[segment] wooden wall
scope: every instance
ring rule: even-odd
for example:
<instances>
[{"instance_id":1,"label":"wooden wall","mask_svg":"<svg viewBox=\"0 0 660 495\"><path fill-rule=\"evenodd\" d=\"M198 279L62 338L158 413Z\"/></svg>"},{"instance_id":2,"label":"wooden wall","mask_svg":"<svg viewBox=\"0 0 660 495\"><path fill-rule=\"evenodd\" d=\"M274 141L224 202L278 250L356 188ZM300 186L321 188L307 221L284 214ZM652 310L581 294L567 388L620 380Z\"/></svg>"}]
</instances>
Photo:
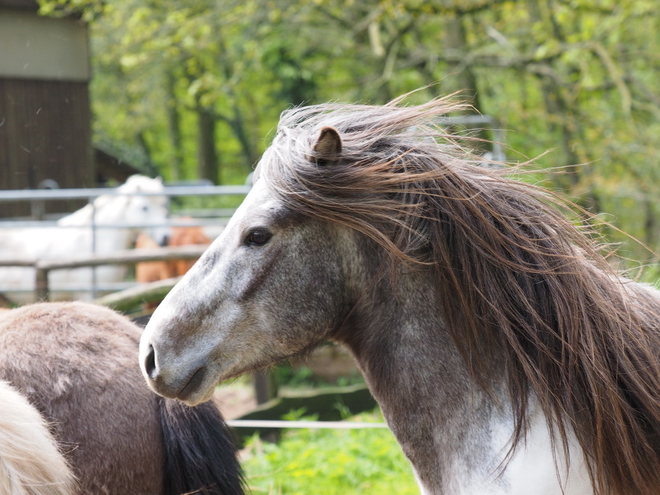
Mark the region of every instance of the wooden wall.
<instances>
[{"instance_id":1,"label":"wooden wall","mask_svg":"<svg viewBox=\"0 0 660 495\"><path fill-rule=\"evenodd\" d=\"M38 9L38 2L35 0L0 0L0 7L5 7L19 9L31 10L36 12Z\"/></svg>"},{"instance_id":2,"label":"wooden wall","mask_svg":"<svg viewBox=\"0 0 660 495\"><path fill-rule=\"evenodd\" d=\"M92 164L90 111L87 83L81 82L0 79L0 189L35 189L46 179L55 180L61 188L94 187L94 172ZM30 214L29 206L24 204L0 203L0 216L21 216ZM61 211L63 207L69 209L61 203L48 205L46 211Z\"/></svg>"},{"instance_id":3,"label":"wooden wall","mask_svg":"<svg viewBox=\"0 0 660 495\"><path fill-rule=\"evenodd\" d=\"M90 128L90 113L87 83L79 82L0 79L0 170L8 170L12 173L0 174L0 189L36 188L43 179L54 179L62 187L93 187L93 182Z\"/></svg>"},{"instance_id":4,"label":"wooden wall","mask_svg":"<svg viewBox=\"0 0 660 495\"><path fill-rule=\"evenodd\" d=\"M12 48L5 57L0 57L0 189L16 189L37 188L47 178L57 182L60 188L93 187L95 175L91 142L91 120L88 88L89 68L86 26L76 19L48 19L37 16L34 2L0 0L0 46ZM30 215L29 205L0 202L0 217ZM70 210L70 204L60 202L60 205L49 203L46 211Z\"/></svg>"}]
</instances>

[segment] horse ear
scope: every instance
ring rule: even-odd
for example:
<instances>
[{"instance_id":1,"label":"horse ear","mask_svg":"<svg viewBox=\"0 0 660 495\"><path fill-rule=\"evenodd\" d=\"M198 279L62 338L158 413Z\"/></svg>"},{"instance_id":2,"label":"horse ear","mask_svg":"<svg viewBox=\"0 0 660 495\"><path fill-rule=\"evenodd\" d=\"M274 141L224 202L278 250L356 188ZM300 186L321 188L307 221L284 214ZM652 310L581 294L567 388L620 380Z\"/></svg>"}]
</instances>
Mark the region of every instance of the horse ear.
<instances>
[{"instance_id":1,"label":"horse ear","mask_svg":"<svg viewBox=\"0 0 660 495\"><path fill-rule=\"evenodd\" d=\"M316 142L313 147L313 154L307 158L311 161L315 161L319 165L324 165L338 161L342 151L342 143L341 138L338 132L335 128L326 126L322 128Z\"/></svg>"}]
</instances>

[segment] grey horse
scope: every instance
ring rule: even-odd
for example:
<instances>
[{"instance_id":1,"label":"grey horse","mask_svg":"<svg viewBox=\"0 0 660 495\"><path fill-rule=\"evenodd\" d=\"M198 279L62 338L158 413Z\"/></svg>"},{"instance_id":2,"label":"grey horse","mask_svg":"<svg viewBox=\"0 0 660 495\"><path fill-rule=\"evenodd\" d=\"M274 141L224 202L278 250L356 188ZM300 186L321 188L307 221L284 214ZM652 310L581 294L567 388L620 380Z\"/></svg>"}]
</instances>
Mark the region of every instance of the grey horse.
<instances>
[{"instance_id":1,"label":"grey horse","mask_svg":"<svg viewBox=\"0 0 660 495\"><path fill-rule=\"evenodd\" d=\"M423 494L523 495L660 494L660 295L655 289L621 278L605 261L595 241L565 215L566 204L547 191L512 178L510 169L478 166L484 160L470 156L452 135L432 123L461 107L441 98L415 107L396 101L384 106L328 104L289 110L283 114L274 140L257 167L255 185L223 233L157 309L142 338L140 356L143 374L155 392L195 405L210 398L216 383L306 352L324 340L340 342L351 350L404 453L410 459Z\"/></svg>"}]
</instances>

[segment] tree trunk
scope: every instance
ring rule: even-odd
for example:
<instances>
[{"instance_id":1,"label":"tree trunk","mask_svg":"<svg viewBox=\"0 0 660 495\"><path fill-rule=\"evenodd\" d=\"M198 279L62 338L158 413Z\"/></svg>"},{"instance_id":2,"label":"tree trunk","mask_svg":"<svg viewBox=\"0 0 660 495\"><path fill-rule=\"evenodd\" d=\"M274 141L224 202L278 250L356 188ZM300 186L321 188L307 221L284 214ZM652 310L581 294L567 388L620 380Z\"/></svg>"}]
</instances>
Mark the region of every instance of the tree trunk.
<instances>
[{"instance_id":1,"label":"tree trunk","mask_svg":"<svg viewBox=\"0 0 660 495\"><path fill-rule=\"evenodd\" d=\"M574 144L577 139L574 131L576 118L569 104L564 96L564 91L556 81L548 76L539 76L540 87L546 110L549 116L554 117L549 119L549 128L552 133L559 134L561 138L566 173L562 175L553 175L553 181L556 186L569 193L581 182L581 175L579 166L580 160L574 149ZM594 212L599 202L592 190L577 201L579 205ZM528 5L531 21L536 22L541 21L543 15L536 0L529 0ZM551 23L554 36L560 40L564 38L550 12L547 21Z\"/></svg>"},{"instance_id":2,"label":"tree trunk","mask_svg":"<svg viewBox=\"0 0 660 495\"><path fill-rule=\"evenodd\" d=\"M177 181L183 179L183 152L182 137L180 121L181 119L175 90L176 84L176 79L173 73L169 72L167 75L166 87L167 91L167 115L169 136L173 152L171 167L171 176L172 180Z\"/></svg>"},{"instance_id":3,"label":"tree trunk","mask_svg":"<svg viewBox=\"0 0 660 495\"><path fill-rule=\"evenodd\" d=\"M234 117L229 122L231 129L238 140L241 146L242 153L244 157L246 165L249 170L252 170L258 159L258 154L246 129L246 125L244 121L240 108L237 104L233 104L233 111Z\"/></svg>"},{"instance_id":4,"label":"tree trunk","mask_svg":"<svg viewBox=\"0 0 660 495\"><path fill-rule=\"evenodd\" d=\"M246 126L238 101L238 96L233 85L228 85L227 90L227 95L231 101L233 118L226 117L226 120L239 142L241 146L242 153L246 161L247 168L251 170L257 160L257 153L254 147L247 131ZM234 75L234 71L223 38L219 38L218 44L221 52L220 62L227 81L231 81Z\"/></svg>"},{"instance_id":5,"label":"tree trunk","mask_svg":"<svg viewBox=\"0 0 660 495\"><path fill-rule=\"evenodd\" d=\"M159 171L152 161L152 155L150 146L146 138L144 131L141 131L136 134L136 139L145 156L145 161L144 166L147 170L147 173L153 176L158 175Z\"/></svg>"},{"instance_id":6,"label":"tree trunk","mask_svg":"<svg viewBox=\"0 0 660 495\"><path fill-rule=\"evenodd\" d=\"M447 71L451 76L447 81L451 81L447 92L452 93L456 91L461 91L461 97L466 99L470 102L477 112L482 113L481 101L478 89L476 76L469 65L461 62L459 63L450 63ZM465 24L465 17L469 14L456 14L455 17L447 20L445 26L445 48L448 52L460 54L463 57L467 57L469 49L467 43ZM484 142L492 140L490 134L486 129L480 128L474 136L483 142L475 141L473 144L479 153L485 153L491 149L490 143Z\"/></svg>"},{"instance_id":7,"label":"tree trunk","mask_svg":"<svg viewBox=\"0 0 660 495\"><path fill-rule=\"evenodd\" d=\"M469 66L462 63L450 63L447 72L452 76L448 79L449 83L448 92L462 91L466 98L469 99L477 111L481 111L481 103L478 91L476 76ZM447 19L445 26L445 37L444 44L447 51L467 56L468 49L463 15L458 15L451 19Z\"/></svg>"},{"instance_id":8,"label":"tree trunk","mask_svg":"<svg viewBox=\"0 0 660 495\"><path fill-rule=\"evenodd\" d=\"M198 128L198 175L200 179L205 179L209 180L214 184L219 184L219 180L220 176L218 155L215 140L216 120L212 109L201 106L197 106Z\"/></svg>"}]
</instances>

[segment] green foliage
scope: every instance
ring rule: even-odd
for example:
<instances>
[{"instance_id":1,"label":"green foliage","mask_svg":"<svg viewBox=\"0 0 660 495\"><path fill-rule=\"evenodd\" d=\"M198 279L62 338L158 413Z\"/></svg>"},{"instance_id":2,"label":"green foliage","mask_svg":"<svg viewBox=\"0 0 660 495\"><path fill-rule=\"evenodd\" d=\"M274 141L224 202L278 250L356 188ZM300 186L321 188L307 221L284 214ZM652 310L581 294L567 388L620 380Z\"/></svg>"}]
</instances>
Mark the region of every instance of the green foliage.
<instances>
[{"instance_id":1,"label":"green foliage","mask_svg":"<svg viewBox=\"0 0 660 495\"><path fill-rule=\"evenodd\" d=\"M312 493L319 495L362 495L390 493L415 495L419 493L409 464L389 430L382 429L327 430L302 429L286 431L278 444L267 443L255 436L247 442L243 463L248 483L253 493L300 495ZM378 413L357 415L354 420L370 422L383 420Z\"/></svg>"},{"instance_id":2,"label":"green foliage","mask_svg":"<svg viewBox=\"0 0 660 495\"><path fill-rule=\"evenodd\" d=\"M355 373L348 376L339 377L335 383L330 383L314 374L313 370L306 366L293 366L287 362L280 364L273 368L272 372L276 374L277 381L282 387L293 388L302 388L315 387L327 385L340 386L344 386L360 384L364 383L364 378L356 369Z\"/></svg>"},{"instance_id":3,"label":"green foliage","mask_svg":"<svg viewBox=\"0 0 660 495\"><path fill-rule=\"evenodd\" d=\"M647 266L642 276L641 281L649 284L654 286L660 290L660 267L659 263L654 265Z\"/></svg>"},{"instance_id":4,"label":"green foliage","mask_svg":"<svg viewBox=\"0 0 660 495\"><path fill-rule=\"evenodd\" d=\"M563 168L564 173L547 175L546 183L595 213L608 212L617 228L636 237L653 249L660 247L660 155L656 139L660 132L660 95L656 83L660 60L660 12L654 0L449 0L438 3L415 0L297 0L242 1L139 0L40 0L45 16L80 12L91 24L94 79L91 87L95 140L115 149L133 149L168 180L193 179L207 173L200 163L211 160L223 183L240 183L266 147L281 111L291 105L331 100L383 103L405 92L424 87L411 101L464 90L479 112L494 116L507 131L510 159L523 161L543 154L538 163L549 169ZM649 263L655 256L614 229L607 230L612 241L624 243L623 254ZM199 143L211 139L215 155Z\"/></svg>"}]
</instances>

